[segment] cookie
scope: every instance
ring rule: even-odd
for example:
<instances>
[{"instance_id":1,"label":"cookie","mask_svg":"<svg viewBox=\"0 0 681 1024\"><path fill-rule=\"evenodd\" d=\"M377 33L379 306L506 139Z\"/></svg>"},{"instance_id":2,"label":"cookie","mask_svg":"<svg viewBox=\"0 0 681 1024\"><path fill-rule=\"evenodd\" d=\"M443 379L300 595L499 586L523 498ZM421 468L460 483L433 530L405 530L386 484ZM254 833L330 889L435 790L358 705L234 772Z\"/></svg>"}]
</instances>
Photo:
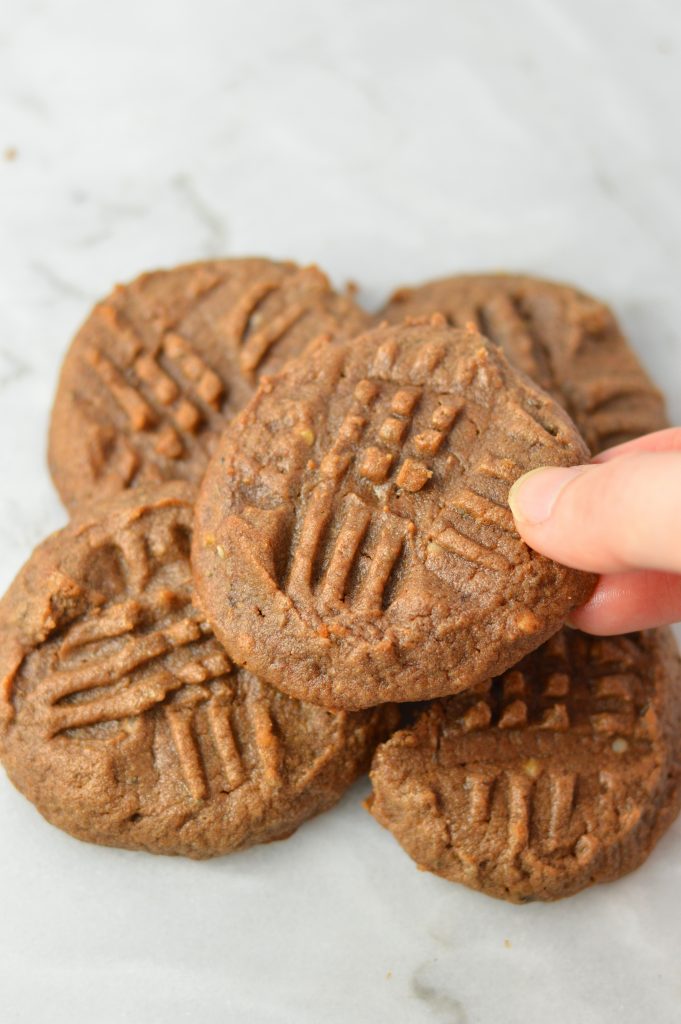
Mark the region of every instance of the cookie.
<instances>
[{"instance_id":1,"label":"cookie","mask_svg":"<svg viewBox=\"0 0 681 1024\"><path fill-rule=\"evenodd\" d=\"M515 902L556 899L573 894L593 883L614 880L642 863L678 812L681 796L681 664L673 636L667 629L623 637L596 638L565 629L515 667L478 691L431 703L413 727L397 733L376 751L371 773L374 793L368 805L375 818L390 831L420 867L490 895Z\"/></svg>"},{"instance_id":2,"label":"cookie","mask_svg":"<svg viewBox=\"0 0 681 1024\"><path fill-rule=\"evenodd\" d=\"M171 483L128 492L83 512L70 526L46 540L27 563L0 604L0 755L11 779L50 822L83 840L158 853L205 857L288 836L305 820L331 806L366 766L376 742L388 734L392 710L353 714L331 713L286 697L246 671L233 667L193 601L188 555L193 495L187 484Z\"/></svg>"},{"instance_id":3,"label":"cookie","mask_svg":"<svg viewBox=\"0 0 681 1024\"><path fill-rule=\"evenodd\" d=\"M475 332L451 329L437 315L433 320L373 330L346 344L320 341L265 385L225 432L199 492L192 557L196 583L206 615L234 660L293 696L331 707L358 709L383 702L417 700L458 692L511 665L561 627L570 609L586 601L595 578L560 566L530 550L520 539L507 504L509 485L524 472L543 464L574 465L589 457L585 446L563 409L507 362L502 352Z\"/></svg>"},{"instance_id":4,"label":"cookie","mask_svg":"<svg viewBox=\"0 0 681 1024\"><path fill-rule=\"evenodd\" d=\"M72 511L83 501L104 497L138 485L176 479L199 482L217 437L229 418L247 402L260 375L272 373L320 332L345 330L351 336L366 328L369 318L352 300L335 293L320 269L258 259L209 261L143 275L100 302L77 334L64 362L52 416L49 443L49 464L53 479L66 506Z\"/></svg>"},{"instance_id":5,"label":"cookie","mask_svg":"<svg viewBox=\"0 0 681 1024\"><path fill-rule=\"evenodd\" d=\"M397 323L405 317L441 311L452 325L464 326L470 322L502 348L509 359L563 404L579 428L593 453L668 425L663 398L651 382L627 342L609 307L572 287L526 276L496 274L456 276L397 291L379 317Z\"/></svg>"}]
</instances>

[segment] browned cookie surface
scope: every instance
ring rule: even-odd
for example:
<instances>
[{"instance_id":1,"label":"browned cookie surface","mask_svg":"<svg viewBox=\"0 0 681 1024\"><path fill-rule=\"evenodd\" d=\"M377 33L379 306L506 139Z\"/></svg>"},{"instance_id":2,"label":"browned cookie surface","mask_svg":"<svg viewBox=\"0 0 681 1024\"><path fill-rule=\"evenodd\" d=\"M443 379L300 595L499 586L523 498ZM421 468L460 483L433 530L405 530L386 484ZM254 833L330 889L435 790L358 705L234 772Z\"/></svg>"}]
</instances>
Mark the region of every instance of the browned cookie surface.
<instances>
[{"instance_id":1,"label":"browned cookie surface","mask_svg":"<svg viewBox=\"0 0 681 1024\"><path fill-rule=\"evenodd\" d=\"M110 845L200 858L287 836L307 818L331 806L367 763L376 741L385 736L392 712L334 713L286 697L243 670L234 668L193 602L188 556L193 495L187 484L174 483L132 491L84 511L69 527L48 539L35 552L0 603L0 754L11 779L50 821L79 838Z\"/></svg>"},{"instance_id":2,"label":"browned cookie surface","mask_svg":"<svg viewBox=\"0 0 681 1024\"><path fill-rule=\"evenodd\" d=\"M225 432L207 473L199 496L192 558L198 589L206 614L233 658L286 692L330 707L363 708L383 701L424 699L460 691L517 661L559 628L571 608L588 598L594 578L557 565L528 549L518 536L507 503L508 488L519 475L540 464L573 465L589 456L573 424L553 400L509 365L502 352L476 333L450 329L437 319L371 331L347 344L320 343L267 384Z\"/></svg>"},{"instance_id":3,"label":"browned cookie surface","mask_svg":"<svg viewBox=\"0 0 681 1024\"><path fill-rule=\"evenodd\" d=\"M369 318L348 298L336 294L320 269L259 259L209 261L146 274L116 290L97 305L77 335L65 359L52 416L49 450L50 470L66 506L73 510L81 501L95 499L141 484L180 478L198 483L218 436L228 419L249 400L259 376L274 372L319 333L343 330L351 336L366 328Z\"/></svg>"},{"instance_id":4,"label":"browned cookie surface","mask_svg":"<svg viewBox=\"0 0 681 1024\"><path fill-rule=\"evenodd\" d=\"M615 444L667 426L663 399L648 377L624 337L613 314L605 304L569 286L521 275L460 275L397 291L378 318L398 322L407 317L440 311L454 325L474 324L482 333L501 346L509 359L565 405L594 454Z\"/></svg>"},{"instance_id":5,"label":"browned cookie surface","mask_svg":"<svg viewBox=\"0 0 681 1024\"><path fill-rule=\"evenodd\" d=\"M497 897L518 902L556 899L576 892L594 882L613 880L640 864L679 810L681 763L681 668L674 638L667 629L623 637L596 638L565 629L513 669L475 692L432 703L413 727L400 731L376 751L371 774L374 790L369 809L421 867Z\"/></svg>"}]
</instances>

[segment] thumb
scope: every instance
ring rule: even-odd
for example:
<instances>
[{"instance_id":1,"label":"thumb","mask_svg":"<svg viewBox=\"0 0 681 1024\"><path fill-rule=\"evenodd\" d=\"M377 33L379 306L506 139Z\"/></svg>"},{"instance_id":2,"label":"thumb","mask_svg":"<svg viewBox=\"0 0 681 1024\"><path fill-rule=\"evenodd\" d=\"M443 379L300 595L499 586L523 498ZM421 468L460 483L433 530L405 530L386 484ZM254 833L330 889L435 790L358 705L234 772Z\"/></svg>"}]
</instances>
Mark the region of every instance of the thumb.
<instances>
[{"instance_id":1,"label":"thumb","mask_svg":"<svg viewBox=\"0 0 681 1024\"><path fill-rule=\"evenodd\" d=\"M649 569L681 572L681 451L644 452L636 451L605 462L568 468L539 468L525 475L515 482L509 494L509 503L519 532L526 543L543 554L572 567L598 573L622 572L634 569Z\"/></svg>"}]
</instances>

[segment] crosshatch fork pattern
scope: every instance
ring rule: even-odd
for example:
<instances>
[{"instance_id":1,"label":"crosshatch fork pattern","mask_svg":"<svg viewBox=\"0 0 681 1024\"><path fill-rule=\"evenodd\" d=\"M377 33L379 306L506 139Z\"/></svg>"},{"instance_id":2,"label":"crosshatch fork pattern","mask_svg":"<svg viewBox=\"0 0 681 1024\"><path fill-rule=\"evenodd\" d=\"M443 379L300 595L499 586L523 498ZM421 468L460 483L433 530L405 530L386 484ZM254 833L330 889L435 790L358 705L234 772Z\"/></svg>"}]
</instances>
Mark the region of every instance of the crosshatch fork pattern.
<instances>
[{"instance_id":1,"label":"crosshatch fork pattern","mask_svg":"<svg viewBox=\"0 0 681 1024\"><path fill-rule=\"evenodd\" d=\"M48 819L79 838L111 845L198 857L212 856L290 835L304 820L332 806L367 764L374 747L388 732L394 717L390 709L354 715L323 710L289 698L230 661L194 601L189 555L194 490L176 481L159 487L134 490L84 512L37 549L0 604L0 625L4 640L0 660L0 755L12 781Z\"/></svg>"},{"instance_id":2,"label":"crosshatch fork pattern","mask_svg":"<svg viewBox=\"0 0 681 1024\"><path fill-rule=\"evenodd\" d=\"M106 331L98 346L85 347L81 357L97 378L86 377L103 403L83 399L83 412L105 430L112 422L124 432L130 454L125 484L129 484L142 463L157 456L175 461L192 457L194 445L208 456L211 436L223 425L232 383L223 364L216 371L199 352L196 345L165 319L149 340L149 316L141 309L136 317L131 317L134 308L144 306L139 295L133 308L124 312L107 303L100 306L96 312ZM244 373L254 372L276 344L307 312L303 303L286 300L286 280L281 274L260 280L246 290L233 311L216 324L216 328L229 330L240 350L239 361ZM218 274L205 274L193 292L193 308L183 310L183 319L196 314L198 304L226 282ZM258 318L258 306L276 291L281 291L282 312L270 321L253 327ZM218 345L217 335L211 347Z\"/></svg>"},{"instance_id":3,"label":"crosshatch fork pattern","mask_svg":"<svg viewBox=\"0 0 681 1024\"><path fill-rule=\"evenodd\" d=\"M468 737L467 745L460 748L458 759L470 755L458 788L457 818L452 835L463 837L469 829L487 831L493 818L506 817L508 850L496 852L511 863L536 845L539 856L571 849L578 862L593 859L600 843L598 831L608 821L626 829L642 812L631 799L631 821L627 823L627 784L618 767L637 758L643 763L664 732L649 679L651 668L646 649L634 638L589 638L564 630L537 652L488 686L488 693L475 704L472 698L453 698L444 705L438 756L445 767L450 761L442 746L456 743L456 734ZM578 766L584 742L592 743L591 775L585 777ZM511 742L514 731L524 738L511 749L501 744L495 751L496 737L506 734ZM553 747L540 739L553 733ZM480 834L481 849L490 852ZM459 704L471 700L467 711ZM487 722L481 709L488 709Z\"/></svg>"},{"instance_id":4,"label":"crosshatch fork pattern","mask_svg":"<svg viewBox=\"0 0 681 1024\"><path fill-rule=\"evenodd\" d=\"M188 798L203 801L216 786L226 793L246 783L255 773L270 789L279 785L286 747L273 720L267 688L252 678L244 685L205 621L191 604L191 581L184 542L177 532L189 528L190 507L178 519L176 509L157 510L152 545L131 528L116 545L104 538L88 556L88 564L99 562L116 567L108 572L121 574L115 594L108 600L88 595L74 617L53 624L53 634L29 659L39 659L44 668L36 685L27 693L20 681L23 658L14 663L1 688L7 702L4 717L10 728L16 719L24 721L26 708L44 743L115 744L143 730L152 749L158 740L169 743ZM246 731L251 739L249 747L258 751L258 763L246 763L242 757ZM165 513L167 525L160 523Z\"/></svg>"},{"instance_id":5,"label":"crosshatch fork pattern","mask_svg":"<svg viewBox=\"0 0 681 1024\"><path fill-rule=\"evenodd\" d=\"M594 882L617 877L644 859L654 837L672 820L679 799L678 758L678 658L672 637L664 632L598 639L565 629L515 667L474 692L434 702L411 728L397 735L378 751L372 768L375 796L372 808L379 821L392 830L418 863L448 877L507 900L556 899Z\"/></svg>"},{"instance_id":6,"label":"crosshatch fork pattern","mask_svg":"<svg viewBox=\"0 0 681 1024\"><path fill-rule=\"evenodd\" d=\"M248 400L261 372L274 372L282 360L296 354L315 334L347 328L351 333L365 327L368 317L349 299L334 293L325 275L316 268L260 260L218 261L149 274L117 290L94 309L67 356L52 421L51 468L67 503L72 506L90 489L106 487L112 492L143 483L178 478L198 481L224 423Z\"/></svg>"},{"instance_id":7,"label":"crosshatch fork pattern","mask_svg":"<svg viewBox=\"0 0 681 1024\"><path fill-rule=\"evenodd\" d=\"M227 791L243 784L254 770L260 770L270 786L277 783L283 751L275 729L264 689L254 681L240 693L235 671L220 644L192 605L186 555L180 558L180 579L167 586L166 579L174 567L165 560L166 548L158 545L155 553L137 542L126 551L120 546L105 545L107 557L126 567L127 579L135 578L141 589L132 597L124 593L69 623L61 623L56 637L50 641L49 669L31 692L14 698L30 702L32 715L39 724L44 742L115 743L136 730L147 729L149 743L154 745L154 734L160 730L173 748L179 772L190 797L198 801L208 796L211 782ZM238 721L255 737L261 764L247 766L243 761L233 711L237 699L247 708ZM209 763L218 766L218 778L210 779ZM173 526L165 533L169 545L173 542ZM127 560L134 554L134 566Z\"/></svg>"},{"instance_id":8,"label":"crosshatch fork pattern","mask_svg":"<svg viewBox=\"0 0 681 1024\"><path fill-rule=\"evenodd\" d=\"M646 683L646 653L634 636L625 638L585 638L580 634L562 630L516 667L485 685L484 693L480 690L458 697L448 708L448 717L454 731L483 733L487 730L516 730L535 729L583 735L612 742L621 753L629 749L629 741L646 745L652 722L644 716L648 708Z\"/></svg>"},{"instance_id":9,"label":"crosshatch fork pattern","mask_svg":"<svg viewBox=\"0 0 681 1024\"><path fill-rule=\"evenodd\" d=\"M395 566L417 555L437 574L444 561L471 573L482 571L502 573L529 556L515 530L505 499L511 481L523 472L521 460L530 447L553 449L559 428L529 406L508 402L505 427L497 429L490 417L502 417L501 409L490 410L471 398L433 393L419 381L434 371L447 354L444 347L425 342L414 355L407 371L400 366L401 378L395 381L390 372L398 350L388 341L377 352L369 375L357 383L351 400L326 450L316 452L316 484L299 521L283 585L301 606L314 605L318 611L340 609L349 599L355 610L371 616L384 611ZM473 363L461 375L462 384L485 372ZM509 438L513 440L519 461L509 457ZM495 449L495 438L504 441L503 453ZM414 551L416 530L424 536ZM486 436L482 451L478 445L479 435ZM360 560L367 565L358 571Z\"/></svg>"},{"instance_id":10,"label":"crosshatch fork pattern","mask_svg":"<svg viewBox=\"0 0 681 1024\"><path fill-rule=\"evenodd\" d=\"M111 740L111 730L96 731L96 726L117 723L123 731L136 728L136 719L150 714L152 729L164 728L172 743L182 777L191 797L203 800L208 794L207 770L202 745L211 744L224 774L220 784L233 788L246 780L246 773L233 732L229 709L236 695L230 662L206 626L187 603L187 594L163 594L164 601L179 609L181 616L156 629L141 631L135 627L149 621L160 612L151 589L149 603L130 601L110 605L97 620L84 623L87 632L81 640L78 623L68 632L60 647L58 664L32 694L32 701L42 712L46 740L59 735L71 740ZM272 725L266 705L261 699L250 706L253 729L272 733ZM205 712L210 727L199 737L194 724L199 708ZM270 744L267 749L266 773L276 774L276 755ZM117 640L115 652L107 655L108 640Z\"/></svg>"}]
</instances>

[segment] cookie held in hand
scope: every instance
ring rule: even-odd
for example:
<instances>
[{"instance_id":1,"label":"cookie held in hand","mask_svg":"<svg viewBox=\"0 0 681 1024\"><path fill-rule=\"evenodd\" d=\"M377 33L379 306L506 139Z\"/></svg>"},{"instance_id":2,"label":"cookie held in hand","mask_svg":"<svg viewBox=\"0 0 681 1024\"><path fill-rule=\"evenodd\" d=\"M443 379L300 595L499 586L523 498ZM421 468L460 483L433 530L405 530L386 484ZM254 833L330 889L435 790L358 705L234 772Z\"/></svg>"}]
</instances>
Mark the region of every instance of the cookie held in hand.
<instances>
[{"instance_id":1,"label":"cookie held in hand","mask_svg":"<svg viewBox=\"0 0 681 1024\"><path fill-rule=\"evenodd\" d=\"M37 549L0 603L0 753L10 778L50 822L86 841L159 853L206 857L289 836L305 819L330 807L368 764L374 745L389 733L393 709L356 714L334 713L288 698L242 669L234 668L192 600L189 550L193 492L186 484L172 483L153 488L139 488L83 510L79 517Z\"/></svg>"},{"instance_id":2,"label":"cookie held in hand","mask_svg":"<svg viewBox=\"0 0 681 1024\"><path fill-rule=\"evenodd\" d=\"M208 469L197 502L192 558L197 588L208 620L234 660L289 694L332 708L360 709L383 702L420 700L461 691L510 666L557 631L573 608L587 600L595 578L559 565L530 550L518 536L507 502L510 485L527 470L544 465L574 465L588 459L587 449L569 418L556 402L511 365L500 350L474 331L451 329L437 316L431 320L378 328L346 344L321 340L264 386L224 433Z\"/></svg>"},{"instance_id":3,"label":"cookie held in hand","mask_svg":"<svg viewBox=\"0 0 681 1024\"><path fill-rule=\"evenodd\" d=\"M52 476L66 506L73 511L81 502L104 497L138 485L179 479L198 484L222 427L249 400L260 375L275 372L319 333L346 331L349 337L366 328L369 318L352 300L335 292L320 269L261 259L213 260L145 274L121 287L97 305L74 339L63 366L50 427L49 460Z\"/></svg>"},{"instance_id":4,"label":"cookie held in hand","mask_svg":"<svg viewBox=\"0 0 681 1024\"><path fill-rule=\"evenodd\" d=\"M614 880L641 864L678 812L681 801L681 665L675 641L668 629L601 639L564 629L520 664L477 691L431 703L412 727L398 732L376 751L371 772L374 793L367 805L378 821L390 830L420 867L493 896L516 902L557 899L575 893L593 883Z\"/></svg>"}]
</instances>

